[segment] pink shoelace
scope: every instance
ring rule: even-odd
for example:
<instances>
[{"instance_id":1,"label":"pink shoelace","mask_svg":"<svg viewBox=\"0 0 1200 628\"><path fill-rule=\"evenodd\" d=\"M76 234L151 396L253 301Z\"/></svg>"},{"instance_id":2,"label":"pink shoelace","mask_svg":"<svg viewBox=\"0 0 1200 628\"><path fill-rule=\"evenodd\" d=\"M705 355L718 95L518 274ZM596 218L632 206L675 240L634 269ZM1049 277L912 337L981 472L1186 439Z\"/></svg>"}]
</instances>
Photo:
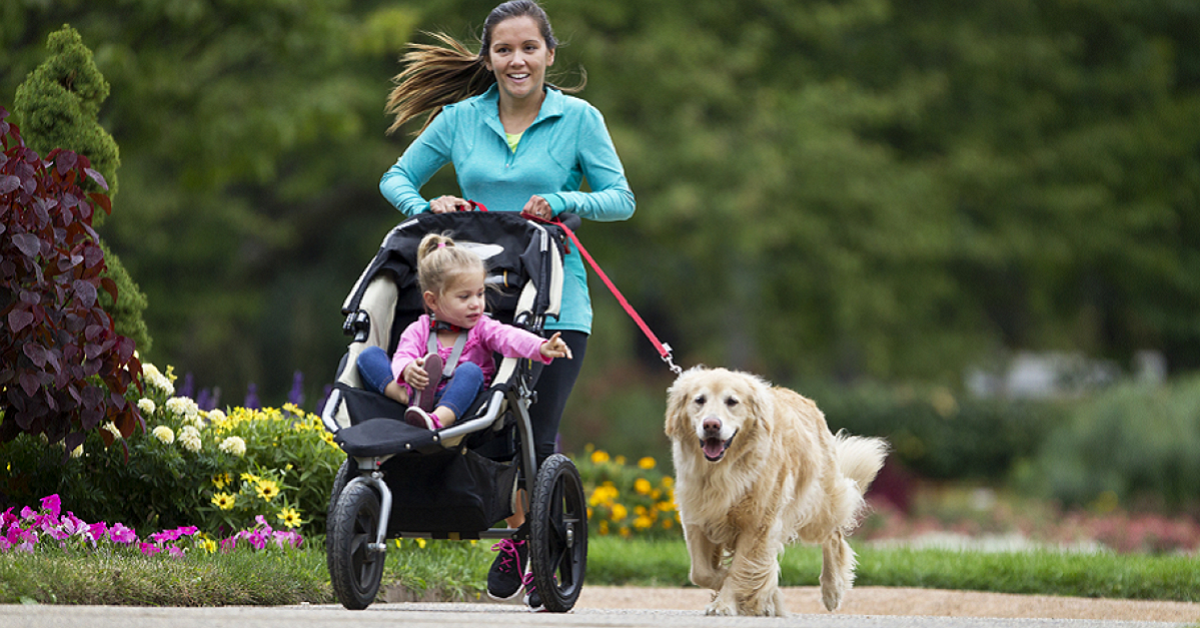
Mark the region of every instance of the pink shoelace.
<instances>
[{"instance_id":1,"label":"pink shoelace","mask_svg":"<svg viewBox=\"0 0 1200 628\"><path fill-rule=\"evenodd\" d=\"M501 552L501 558L500 569L507 570L520 569L520 556L517 549L519 546L525 543L525 541L513 541L508 539L504 539L492 546L491 550ZM524 585L524 574L522 578Z\"/></svg>"}]
</instances>

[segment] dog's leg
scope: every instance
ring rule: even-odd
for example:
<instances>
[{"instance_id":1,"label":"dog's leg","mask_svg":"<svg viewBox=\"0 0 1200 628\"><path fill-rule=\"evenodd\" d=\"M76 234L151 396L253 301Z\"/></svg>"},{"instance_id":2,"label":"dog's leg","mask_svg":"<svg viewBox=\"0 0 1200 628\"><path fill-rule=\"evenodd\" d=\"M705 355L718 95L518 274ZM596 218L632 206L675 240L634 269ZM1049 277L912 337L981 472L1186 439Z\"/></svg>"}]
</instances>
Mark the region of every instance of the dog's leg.
<instances>
[{"instance_id":1,"label":"dog's leg","mask_svg":"<svg viewBox=\"0 0 1200 628\"><path fill-rule=\"evenodd\" d=\"M723 564L724 554L722 547L712 542L702 531L698 526L685 526L685 540L690 554L691 566L689 578L697 586L717 591L721 589L726 577L727 569Z\"/></svg>"},{"instance_id":2,"label":"dog's leg","mask_svg":"<svg viewBox=\"0 0 1200 628\"><path fill-rule=\"evenodd\" d=\"M830 611L836 611L840 606L844 595L852 586L856 561L854 553L845 539L842 533L839 529L823 544L823 564L820 579L823 605Z\"/></svg>"},{"instance_id":3,"label":"dog's leg","mask_svg":"<svg viewBox=\"0 0 1200 628\"><path fill-rule=\"evenodd\" d=\"M782 543L778 540L780 531L777 525L771 530L739 538L737 548L733 553L733 560L730 564L730 572L725 580L725 589L733 592L736 597L738 615L777 617L787 617L787 611L784 607L784 597L779 590L779 553L782 549Z\"/></svg>"}]
</instances>

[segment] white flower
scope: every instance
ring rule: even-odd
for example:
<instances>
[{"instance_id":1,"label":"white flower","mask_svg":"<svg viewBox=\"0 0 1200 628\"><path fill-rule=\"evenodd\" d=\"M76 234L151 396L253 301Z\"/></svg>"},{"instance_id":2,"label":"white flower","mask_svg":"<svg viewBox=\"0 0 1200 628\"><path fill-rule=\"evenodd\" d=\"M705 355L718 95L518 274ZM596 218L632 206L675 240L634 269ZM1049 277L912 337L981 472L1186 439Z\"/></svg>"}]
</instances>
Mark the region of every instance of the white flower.
<instances>
[{"instance_id":1,"label":"white flower","mask_svg":"<svg viewBox=\"0 0 1200 628\"><path fill-rule=\"evenodd\" d=\"M223 452L231 454L238 457L244 456L246 451L246 446L244 441L241 437L235 436L229 436L219 445L219 449Z\"/></svg>"},{"instance_id":2,"label":"white flower","mask_svg":"<svg viewBox=\"0 0 1200 628\"><path fill-rule=\"evenodd\" d=\"M71 452L70 457L73 458L79 458L83 453L83 446L79 445Z\"/></svg>"},{"instance_id":3,"label":"white flower","mask_svg":"<svg viewBox=\"0 0 1200 628\"><path fill-rule=\"evenodd\" d=\"M222 410L218 409L213 409L207 412L207 417L208 421L213 422L219 422L224 420L228 417Z\"/></svg>"},{"instance_id":4,"label":"white flower","mask_svg":"<svg viewBox=\"0 0 1200 628\"><path fill-rule=\"evenodd\" d=\"M173 397L165 403L168 410L169 410L182 419L185 424L201 426L198 406L193 399L186 397Z\"/></svg>"},{"instance_id":5,"label":"white flower","mask_svg":"<svg viewBox=\"0 0 1200 628\"><path fill-rule=\"evenodd\" d=\"M187 451L194 453L199 452L202 447L202 442L199 430L194 427L189 425L182 428L179 438L180 446Z\"/></svg>"},{"instance_id":6,"label":"white flower","mask_svg":"<svg viewBox=\"0 0 1200 628\"><path fill-rule=\"evenodd\" d=\"M142 398L136 403L143 416L148 416L153 415L156 409L156 405L154 401L148 398Z\"/></svg>"},{"instance_id":7,"label":"white flower","mask_svg":"<svg viewBox=\"0 0 1200 628\"><path fill-rule=\"evenodd\" d=\"M114 439L121 439L122 435L119 429L112 421L107 421L101 428L107 431L113 435Z\"/></svg>"},{"instance_id":8,"label":"white flower","mask_svg":"<svg viewBox=\"0 0 1200 628\"><path fill-rule=\"evenodd\" d=\"M168 445L174 443L174 432L169 427L162 425L155 427L152 431L152 435L163 443Z\"/></svg>"},{"instance_id":9,"label":"white flower","mask_svg":"<svg viewBox=\"0 0 1200 628\"><path fill-rule=\"evenodd\" d=\"M152 364L146 363L142 365L144 380L152 386L158 389L169 396L174 395L175 389L173 384L169 378L164 375Z\"/></svg>"}]
</instances>

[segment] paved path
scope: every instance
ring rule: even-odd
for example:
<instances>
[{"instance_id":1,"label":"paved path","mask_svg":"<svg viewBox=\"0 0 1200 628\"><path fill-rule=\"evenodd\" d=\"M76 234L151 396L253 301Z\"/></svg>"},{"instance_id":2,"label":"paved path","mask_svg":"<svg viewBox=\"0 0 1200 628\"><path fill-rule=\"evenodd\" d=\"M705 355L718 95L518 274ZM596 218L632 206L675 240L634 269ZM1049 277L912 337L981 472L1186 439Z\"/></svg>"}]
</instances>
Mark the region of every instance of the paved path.
<instances>
[{"instance_id":1,"label":"paved path","mask_svg":"<svg viewBox=\"0 0 1200 628\"><path fill-rule=\"evenodd\" d=\"M726 618L704 617L701 610L641 609L595 609L580 605L570 614L530 613L518 605L427 603L373 604L368 610L355 612L329 605L274 607L168 608L77 606L0 605L0 628L260 628L395 628L458 628L548 626L599 628L742 628L1063 628L1164 628L1185 625L1180 623L1098 620L1031 619L837 614L797 614L787 618Z\"/></svg>"}]
</instances>

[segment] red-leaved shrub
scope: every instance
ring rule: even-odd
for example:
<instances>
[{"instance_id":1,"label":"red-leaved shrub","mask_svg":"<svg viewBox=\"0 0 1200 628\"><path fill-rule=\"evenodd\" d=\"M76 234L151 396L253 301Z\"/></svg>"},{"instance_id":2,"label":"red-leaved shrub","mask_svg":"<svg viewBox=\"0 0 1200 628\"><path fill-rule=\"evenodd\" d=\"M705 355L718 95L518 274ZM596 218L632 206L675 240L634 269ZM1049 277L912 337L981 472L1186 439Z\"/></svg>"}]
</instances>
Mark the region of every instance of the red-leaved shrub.
<instances>
[{"instance_id":1,"label":"red-leaved shrub","mask_svg":"<svg viewBox=\"0 0 1200 628\"><path fill-rule=\"evenodd\" d=\"M0 156L0 319L0 413L0 442L9 442L21 433L43 434L52 442L64 440L68 453L83 442L86 433L111 420L125 437L143 422L136 406L123 397L132 382L141 389L141 368L132 339L116 334L111 317L100 306L97 296L101 288L117 300L117 288L111 279L100 277L106 263L91 222L96 207L112 212L108 195L96 191L85 195L80 185L88 177L107 190L107 185L85 156L55 148L44 160L24 143L16 126L7 121L8 111L0 106L0 138L4 151ZM115 437L106 430L99 431L109 446Z\"/></svg>"}]
</instances>

